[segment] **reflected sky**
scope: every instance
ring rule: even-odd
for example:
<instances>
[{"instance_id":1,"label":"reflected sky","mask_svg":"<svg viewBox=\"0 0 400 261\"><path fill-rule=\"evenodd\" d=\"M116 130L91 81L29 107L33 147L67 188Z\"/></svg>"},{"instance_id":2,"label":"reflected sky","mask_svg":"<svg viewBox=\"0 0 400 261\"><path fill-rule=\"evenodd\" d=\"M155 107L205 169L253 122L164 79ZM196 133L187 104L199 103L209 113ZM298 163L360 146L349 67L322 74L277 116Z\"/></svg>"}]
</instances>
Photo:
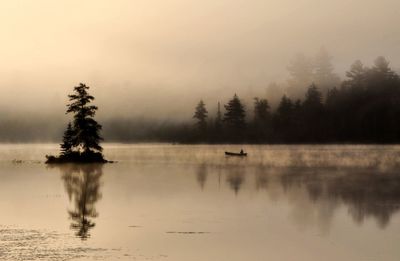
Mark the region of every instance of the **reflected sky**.
<instances>
[{"instance_id":1,"label":"reflected sky","mask_svg":"<svg viewBox=\"0 0 400 261\"><path fill-rule=\"evenodd\" d=\"M0 259L14 260L18 253L24 253L23 258L33 260L52 260L64 253L85 258L95 255L97 260L224 260L236 261L249 260L366 260L398 260L400 253L398 245L400 238L400 170L396 156L400 153L400 146L276 146L245 146L249 155L247 159L225 157L223 150L237 150L236 146L178 146L157 144L145 145L115 145L105 144L106 157L119 163L100 165L64 165L57 167L49 167L39 161L41 156L57 149L57 145L19 145L12 149L0 144L0 208L3 212L0 216L0 244L5 250ZM33 232L49 239L46 244L33 238L26 249L41 249L36 253L32 250L23 250L9 238L20 238Z\"/></svg>"}]
</instances>

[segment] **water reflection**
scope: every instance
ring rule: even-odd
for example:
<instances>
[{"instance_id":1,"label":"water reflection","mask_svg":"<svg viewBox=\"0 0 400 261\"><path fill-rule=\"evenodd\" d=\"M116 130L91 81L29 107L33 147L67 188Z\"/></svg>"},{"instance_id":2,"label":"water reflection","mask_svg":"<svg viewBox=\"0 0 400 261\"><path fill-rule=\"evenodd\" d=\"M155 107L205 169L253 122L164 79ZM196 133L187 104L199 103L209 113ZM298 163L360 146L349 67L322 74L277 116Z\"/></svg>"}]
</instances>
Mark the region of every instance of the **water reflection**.
<instances>
[{"instance_id":1,"label":"water reflection","mask_svg":"<svg viewBox=\"0 0 400 261\"><path fill-rule=\"evenodd\" d=\"M230 187L235 193L237 195L245 179L245 168L241 167L235 167L237 168L232 168L228 173L226 179L226 180Z\"/></svg>"},{"instance_id":2,"label":"water reflection","mask_svg":"<svg viewBox=\"0 0 400 261\"><path fill-rule=\"evenodd\" d=\"M338 209L342 206L347 207L347 215L357 224L361 224L368 218L373 218L381 229L388 226L391 216L400 210L400 174L395 170L381 170L374 168L306 168L271 168L263 166L247 167L238 165L222 167L228 187L237 195L244 183L249 178L248 189L259 191L263 190L274 199L287 200L292 208L291 216L294 221L302 227L318 224L323 231L328 231L333 218Z\"/></svg>"},{"instance_id":3,"label":"water reflection","mask_svg":"<svg viewBox=\"0 0 400 261\"><path fill-rule=\"evenodd\" d=\"M268 187L269 180L269 176L267 175L266 170L263 166L257 166L255 170L255 176L256 182L255 182L257 191L258 190L263 189L267 189Z\"/></svg>"},{"instance_id":4,"label":"water reflection","mask_svg":"<svg viewBox=\"0 0 400 261\"><path fill-rule=\"evenodd\" d=\"M198 165L196 176L197 176L197 181L203 191L207 178L207 167L205 163Z\"/></svg>"},{"instance_id":5,"label":"water reflection","mask_svg":"<svg viewBox=\"0 0 400 261\"><path fill-rule=\"evenodd\" d=\"M392 215L400 209L400 176L396 173L369 173L357 172L347 177L343 175L336 178L327 184L327 195L328 195L335 200L340 200L349 206L349 213L357 223L362 223L364 219L370 216L374 217L382 228L386 227L388 224Z\"/></svg>"},{"instance_id":6,"label":"water reflection","mask_svg":"<svg viewBox=\"0 0 400 261\"><path fill-rule=\"evenodd\" d=\"M348 209L348 213L356 223L362 224L365 219L369 217L373 217L381 228L385 228L388 224L392 215L400 209L400 176L395 172L381 172L377 170L369 169L340 171L320 169L316 171L305 171L294 173L287 173L281 177L282 186L288 189L289 193L293 186L304 188L310 200L317 203L324 201L328 201L332 204L331 208L335 208L340 204L344 204Z\"/></svg>"},{"instance_id":7,"label":"water reflection","mask_svg":"<svg viewBox=\"0 0 400 261\"><path fill-rule=\"evenodd\" d=\"M73 202L73 209L67 211L72 221L70 228L75 231L75 235L83 240L85 240L90 237L90 230L95 227L95 222L92 220L98 216L95 206L96 203L101 197L100 187L101 185L100 181L102 176L102 165L94 164L88 164L82 165L68 165L60 167L62 174L62 180L64 181L64 185L70 201Z\"/></svg>"}]
</instances>

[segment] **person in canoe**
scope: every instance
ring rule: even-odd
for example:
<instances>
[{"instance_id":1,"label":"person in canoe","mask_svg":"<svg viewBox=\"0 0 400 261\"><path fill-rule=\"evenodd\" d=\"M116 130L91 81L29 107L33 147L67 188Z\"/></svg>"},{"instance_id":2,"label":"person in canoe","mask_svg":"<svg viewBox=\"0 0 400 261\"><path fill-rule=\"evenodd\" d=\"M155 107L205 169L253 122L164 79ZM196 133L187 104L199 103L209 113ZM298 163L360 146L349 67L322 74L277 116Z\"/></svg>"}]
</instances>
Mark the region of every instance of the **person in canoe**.
<instances>
[{"instance_id":1,"label":"person in canoe","mask_svg":"<svg viewBox=\"0 0 400 261\"><path fill-rule=\"evenodd\" d=\"M247 153L244 152L242 148L239 153L233 152L227 152L226 150L225 155L230 156L247 156Z\"/></svg>"}]
</instances>

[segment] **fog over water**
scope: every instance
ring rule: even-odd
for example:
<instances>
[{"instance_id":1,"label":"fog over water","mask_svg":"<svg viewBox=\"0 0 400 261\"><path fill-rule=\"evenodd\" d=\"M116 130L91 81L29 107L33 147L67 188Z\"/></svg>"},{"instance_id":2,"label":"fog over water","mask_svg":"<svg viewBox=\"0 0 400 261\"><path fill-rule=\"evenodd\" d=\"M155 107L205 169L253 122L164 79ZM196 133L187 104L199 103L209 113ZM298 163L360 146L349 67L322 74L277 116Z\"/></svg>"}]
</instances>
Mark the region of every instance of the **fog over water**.
<instances>
[{"instance_id":1,"label":"fog over water","mask_svg":"<svg viewBox=\"0 0 400 261\"><path fill-rule=\"evenodd\" d=\"M358 58L368 65L379 55L386 56L394 69L400 68L398 22L400 4L397 0L370 1L361 0L349 1L286 0L188 1L179 0L165 1L153 0L139 1L60 1L40 0L36 1L3 1L0 5L0 38L2 46L0 50L0 116L28 114L27 118L45 118L55 120L64 112L67 93L81 81L90 85L100 107L99 118L119 117L190 118L194 104L203 97L213 110L218 100L226 101L235 91L243 97L266 96L265 89L270 82L285 83L287 78L287 65L297 52L312 57L323 46L332 54L336 73L343 77L350 64Z\"/></svg>"},{"instance_id":2,"label":"fog over water","mask_svg":"<svg viewBox=\"0 0 400 261\"><path fill-rule=\"evenodd\" d=\"M223 150L236 151L239 145L104 144L107 159L119 161L114 164L75 164L43 165L44 155L57 152L58 144L36 144L8 145L0 144L0 209L0 260L7 260L192 260L333 260L359 261L364 260L399 260L400 250L398 246L400 226L400 146L320 146L278 146L262 145L246 146L248 158L226 157Z\"/></svg>"},{"instance_id":3,"label":"fog over water","mask_svg":"<svg viewBox=\"0 0 400 261\"><path fill-rule=\"evenodd\" d=\"M218 260L326 260L330 261L399 260L400 222L400 0L343 0L331 1L309 0L112 0L8 0L0 2L0 242L0 260L171 260L175 261Z\"/></svg>"},{"instance_id":4,"label":"fog over water","mask_svg":"<svg viewBox=\"0 0 400 261\"><path fill-rule=\"evenodd\" d=\"M195 105L203 98L212 117L220 100L222 106L237 92L251 115L253 97L267 98L273 108L287 88L289 78L288 67L298 54L304 54L311 62L323 47L332 58L333 72L345 80L345 72L357 58L369 67L377 56L385 56L394 70L400 69L398 22L399 2L390 0L376 1L346 1L322 2L315 0L285 1L242 1L190 1L174 0L166 2L157 0L143 1L57 1L41 0L37 1L3 1L0 5L0 39L2 46L0 50L0 142L58 141L69 117L64 115L67 96L80 81L90 86L99 110L96 116L104 128L104 137L109 140L118 140L127 133L136 133L145 120L159 124L185 121L190 123ZM125 129L124 134L115 127L116 120L120 129ZM129 140L140 140L141 133L136 136ZM127 122L133 123L127 128Z\"/></svg>"}]
</instances>

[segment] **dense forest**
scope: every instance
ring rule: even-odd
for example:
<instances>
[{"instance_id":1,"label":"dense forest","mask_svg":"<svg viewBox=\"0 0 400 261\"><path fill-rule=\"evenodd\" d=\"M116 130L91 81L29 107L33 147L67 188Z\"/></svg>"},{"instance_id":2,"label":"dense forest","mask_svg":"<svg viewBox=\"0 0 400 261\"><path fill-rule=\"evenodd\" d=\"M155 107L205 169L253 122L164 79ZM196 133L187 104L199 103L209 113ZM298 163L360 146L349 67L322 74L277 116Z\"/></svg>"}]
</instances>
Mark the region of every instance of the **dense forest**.
<instances>
[{"instance_id":1,"label":"dense forest","mask_svg":"<svg viewBox=\"0 0 400 261\"><path fill-rule=\"evenodd\" d=\"M309 58L299 54L288 66L289 78L286 85L274 84L267 87L263 95L251 95L240 89L237 94L232 93L231 100L214 97L212 102L208 103L206 99L201 99L190 108L185 108L185 115L192 115L184 120L177 120L178 116L172 115L166 118L150 119L144 114L142 118L128 117L122 118L108 113L108 118L98 118L103 128L103 136L107 142L165 142L188 143L352 143L400 143L400 75L389 66L389 62L383 57L378 57L371 66L367 67L360 61L355 61L346 72L346 77L343 81L335 73L328 53L322 49L311 62ZM0 126L0 141L7 142L58 141L64 127L61 119L50 116L38 117L28 112L20 117L7 118L4 113L0 115L2 122ZM109 108L105 108L106 114Z\"/></svg>"},{"instance_id":2,"label":"dense forest","mask_svg":"<svg viewBox=\"0 0 400 261\"><path fill-rule=\"evenodd\" d=\"M311 83L305 93L303 99L295 99L283 94L276 109L272 110L266 97L255 97L252 108L247 108L237 94L223 106L218 105L218 109L215 115L209 115L205 101L201 100L194 109L193 124L187 124L156 130L152 133L157 137L157 131L161 134L158 138L165 141L189 143L203 142L208 143L346 143L398 143L400 139L400 76L390 68L389 63L384 57L378 57L371 68L366 67L359 61L354 62L346 74L347 78L337 86L325 87L323 92L316 83Z\"/></svg>"}]
</instances>

